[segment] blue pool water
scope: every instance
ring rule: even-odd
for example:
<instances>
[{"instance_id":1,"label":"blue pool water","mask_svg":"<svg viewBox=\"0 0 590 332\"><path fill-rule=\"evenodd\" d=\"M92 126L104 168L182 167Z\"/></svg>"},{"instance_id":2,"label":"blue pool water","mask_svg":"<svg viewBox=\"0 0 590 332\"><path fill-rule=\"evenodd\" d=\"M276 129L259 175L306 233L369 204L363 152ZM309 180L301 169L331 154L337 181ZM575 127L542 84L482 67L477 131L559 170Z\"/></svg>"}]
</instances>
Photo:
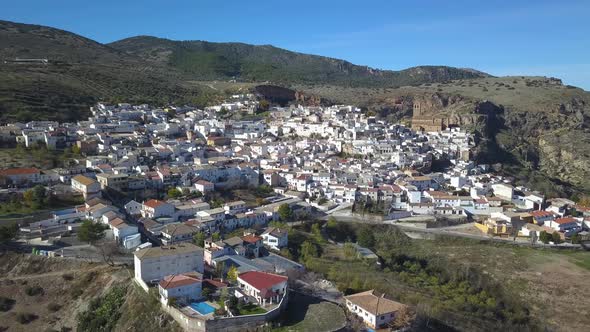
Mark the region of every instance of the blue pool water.
<instances>
[{"instance_id":1,"label":"blue pool water","mask_svg":"<svg viewBox=\"0 0 590 332\"><path fill-rule=\"evenodd\" d=\"M202 315L206 315L214 312L215 308L205 302L195 302L190 304L190 307L197 312Z\"/></svg>"}]
</instances>

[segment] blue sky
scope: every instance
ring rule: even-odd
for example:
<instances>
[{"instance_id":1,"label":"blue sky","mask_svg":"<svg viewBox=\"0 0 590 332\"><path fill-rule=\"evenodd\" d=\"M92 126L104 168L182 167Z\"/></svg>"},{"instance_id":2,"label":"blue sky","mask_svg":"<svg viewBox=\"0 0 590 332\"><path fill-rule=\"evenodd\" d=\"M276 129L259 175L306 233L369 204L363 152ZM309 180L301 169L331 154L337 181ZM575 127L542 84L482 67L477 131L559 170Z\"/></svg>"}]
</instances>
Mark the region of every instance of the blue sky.
<instances>
[{"instance_id":1,"label":"blue sky","mask_svg":"<svg viewBox=\"0 0 590 332\"><path fill-rule=\"evenodd\" d=\"M135 35L150 35L179 40L235 41L257 44L269 44L296 51L340 58L359 64L384 69L401 69L418 65L444 65L475 68L496 75L542 75L562 78L564 83L590 89L590 1L558 0L467 1L437 0L376 1L370 0L309 1L253 0L193 0L189 1L163 0L74 1L70 0L20 0L2 4L0 19L53 26L80 34L100 42L109 42Z\"/></svg>"}]
</instances>

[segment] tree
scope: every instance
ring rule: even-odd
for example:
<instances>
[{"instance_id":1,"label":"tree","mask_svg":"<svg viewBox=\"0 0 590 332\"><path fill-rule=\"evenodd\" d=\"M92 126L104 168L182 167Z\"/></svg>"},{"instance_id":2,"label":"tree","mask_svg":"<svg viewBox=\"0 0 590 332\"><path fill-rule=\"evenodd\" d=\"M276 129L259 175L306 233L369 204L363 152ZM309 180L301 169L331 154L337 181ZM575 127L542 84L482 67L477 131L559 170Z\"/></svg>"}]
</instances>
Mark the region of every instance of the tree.
<instances>
[{"instance_id":1,"label":"tree","mask_svg":"<svg viewBox=\"0 0 590 332\"><path fill-rule=\"evenodd\" d=\"M590 208L590 196L583 196L577 200L578 205L579 205L583 207Z\"/></svg>"},{"instance_id":2,"label":"tree","mask_svg":"<svg viewBox=\"0 0 590 332\"><path fill-rule=\"evenodd\" d=\"M539 240L545 244L548 244L551 240L552 242L552 238L551 234L550 234L545 231L541 231L539 235Z\"/></svg>"},{"instance_id":3,"label":"tree","mask_svg":"<svg viewBox=\"0 0 590 332\"><path fill-rule=\"evenodd\" d=\"M46 189L44 186L40 185L36 185L32 190L33 190L34 196L34 200L38 202L43 202L45 199L47 192L46 194Z\"/></svg>"},{"instance_id":4,"label":"tree","mask_svg":"<svg viewBox=\"0 0 590 332\"><path fill-rule=\"evenodd\" d=\"M554 244L558 244L562 242L562 240L560 234L557 232L553 232L552 236L552 240Z\"/></svg>"},{"instance_id":5,"label":"tree","mask_svg":"<svg viewBox=\"0 0 590 332\"><path fill-rule=\"evenodd\" d=\"M282 221L287 222L291 220L293 216L293 213L291 207L286 203L284 203L279 206L278 213L281 220Z\"/></svg>"},{"instance_id":6,"label":"tree","mask_svg":"<svg viewBox=\"0 0 590 332\"><path fill-rule=\"evenodd\" d=\"M1 226L0 227L0 243L4 243L9 241L15 238L18 233L18 229L19 229L18 225L14 222L9 224Z\"/></svg>"},{"instance_id":7,"label":"tree","mask_svg":"<svg viewBox=\"0 0 590 332\"><path fill-rule=\"evenodd\" d=\"M223 273L224 275L225 266L225 262L219 262L221 263L217 263L215 267L215 274L218 278L222 278L224 277Z\"/></svg>"},{"instance_id":8,"label":"tree","mask_svg":"<svg viewBox=\"0 0 590 332\"><path fill-rule=\"evenodd\" d=\"M232 265L229 269L227 275L227 279L232 282L237 282L238 274L238 270L236 266Z\"/></svg>"},{"instance_id":9,"label":"tree","mask_svg":"<svg viewBox=\"0 0 590 332\"><path fill-rule=\"evenodd\" d=\"M212 295L213 291L210 287L203 287L201 294L204 297L208 300L210 300Z\"/></svg>"},{"instance_id":10,"label":"tree","mask_svg":"<svg viewBox=\"0 0 590 332\"><path fill-rule=\"evenodd\" d=\"M46 196L46 188L41 185L37 185L31 189L27 190L23 195L23 199L27 205L35 208L39 208L45 205L47 201Z\"/></svg>"},{"instance_id":11,"label":"tree","mask_svg":"<svg viewBox=\"0 0 590 332\"><path fill-rule=\"evenodd\" d=\"M222 287L220 291L220 298L221 302L225 302L228 298L229 296L229 292L228 287Z\"/></svg>"},{"instance_id":12,"label":"tree","mask_svg":"<svg viewBox=\"0 0 590 332\"><path fill-rule=\"evenodd\" d=\"M181 196L182 196L182 192L176 188L170 188L167 193L167 196L170 198L177 198Z\"/></svg>"},{"instance_id":13,"label":"tree","mask_svg":"<svg viewBox=\"0 0 590 332\"><path fill-rule=\"evenodd\" d=\"M232 296L229 297L228 302L228 308L232 310L233 310L237 309L239 300L238 299L237 297L232 295Z\"/></svg>"},{"instance_id":14,"label":"tree","mask_svg":"<svg viewBox=\"0 0 590 332\"><path fill-rule=\"evenodd\" d=\"M81 151L80 147L79 147L76 145L72 145L71 150L73 154L78 155L79 155Z\"/></svg>"},{"instance_id":15,"label":"tree","mask_svg":"<svg viewBox=\"0 0 590 332\"><path fill-rule=\"evenodd\" d=\"M321 233L321 229L319 223L314 223L311 228L311 231L314 236L317 242L323 242L324 240Z\"/></svg>"},{"instance_id":16,"label":"tree","mask_svg":"<svg viewBox=\"0 0 590 332\"><path fill-rule=\"evenodd\" d=\"M352 258L355 257L356 253L356 250L353 244L349 242L346 242L343 246L343 251L344 255L348 258Z\"/></svg>"},{"instance_id":17,"label":"tree","mask_svg":"<svg viewBox=\"0 0 590 332\"><path fill-rule=\"evenodd\" d=\"M313 257L318 257L319 253L317 248L315 244L308 240L307 240L302 243L301 248L301 254L303 259L305 260L309 259Z\"/></svg>"},{"instance_id":18,"label":"tree","mask_svg":"<svg viewBox=\"0 0 590 332\"><path fill-rule=\"evenodd\" d=\"M577 234L572 235L570 239L572 244L579 244L581 243L581 239L580 235L576 233Z\"/></svg>"},{"instance_id":19,"label":"tree","mask_svg":"<svg viewBox=\"0 0 590 332\"><path fill-rule=\"evenodd\" d=\"M272 227L282 229L286 229L288 226L285 222L277 221L272 221L267 225L270 227Z\"/></svg>"},{"instance_id":20,"label":"tree","mask_svg":"<svg viewBox=\"0 0 590 332\"><path fill-rule=\"evenodd\" d=\"M97 223L93 223L93 222L89 220L84 220L80 226L77 231L78 239L81 241L89 243L94 244L103 238L104 238L105 234L104 232L106 228L102 225Z\"/></svg>"},{"instance_id":21,"label":"tree","mask_svg":"<svg viewBox=\"0 0 590 332\"><path fill-rule=\"evenodd\" d=\"M212 234L212 239L213 241L217 241L221 240L221 236L219 232L216 232Z\"/></svg>"},{"instance_id":22,"label":"tree","mask_svg":"<svg viewBox=\"0 0 590 332\"><path fill-rule=\"evenodd\" d=\"M204 247L204 244L206 237L204 233L205 232L197 232L199 233L195 233L193 237L193 242L197 245L201 247Z\"/></svg>"},{"instance_id":23,"label":"tree","mask_svg":"<svg viewBox=\"0 0 590 332\"><path fill-rule=\"evenodd\" d=\"M33 190L28 190L23 193L23 199L26 204L30 206L32 206L32 205L34 201L34 194Z\"/></svg>"},{"instance_id":24,"label":"tree","mask_svg":"<svg viewBox=\"0 0 590 332\"><path fill-rule=\"evenodd\" d=\"M261 100L260 101L258 107L260 111L265 111L269 110L270 102L265 99Z\"/></svg>"},{"instance_id":25,"label":"tree","mask_svg":"<svg viewBox=\"0 0 590 332\"><path fill-rule=\"evenodd\" d=\"M335 217L331 216L328 219L326 227L330 229L336 228L337 226L337 221Z\"/></svg>"},{"instance_id":26,"label":"tree","mask_svg":"<svg viewBox=\"0 0 590 332\"><path fill-rule=\"evenodd\" d=\"M119 255L119 248L116 242L114 241L101 241L101 242L96 245L96 246L101 254L102 257L104 262L110 266L114 266L115 265L114 258L118 253Z\"/></svg>"},{"instance_id":27,"label":"tree","mask_svg":"<svg viewBox=\"0 0 590 332\"><path fill-rule=\"evenodd\" d=\"M280 250L280 255L288 259L293 259L293 256L288 248L283 248L281 249Z\"/></svg>"},{"instance_id":28,"label":"tree","mask_svg":"<svg viewBox=\"0 0 590 332\"><path fill-rule=\"evenodd\" d=\"M357 237L357 241L360 246L368 248L373 248L375 244L375 238L372 231L369 227L365 226L360 229Z\"/></svg>"}]
</instances>

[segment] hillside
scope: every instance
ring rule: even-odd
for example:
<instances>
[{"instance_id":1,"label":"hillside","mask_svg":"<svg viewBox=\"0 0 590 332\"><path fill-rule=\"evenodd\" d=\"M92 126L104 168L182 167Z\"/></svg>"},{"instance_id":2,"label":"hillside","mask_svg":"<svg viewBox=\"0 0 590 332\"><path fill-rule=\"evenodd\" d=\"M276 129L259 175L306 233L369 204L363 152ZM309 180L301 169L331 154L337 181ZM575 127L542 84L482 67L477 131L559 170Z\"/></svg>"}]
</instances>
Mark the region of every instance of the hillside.
<instances>
[{"instance_id":1,"label":"hillside","mask_svg":"<svg viewBox=\"0 0 590 332\"><path fill-rule=\"evenodd\" d=\"M421 66L398 71L382 70L356 65L343 60L288 51L269 45L252 45L240 43L216 43L204 41L177 41L147 36L139 36L118 41L107 45L113 48L161 65L170 65L192 79L211 80L234 78L250 81L269 81L277 83L303 83L316 84L327 83L335 85L373 87L395 87L432 82L443 82L448 80L487 77L487 74L473 70L439 66Z\"/></svg>"},{"instance_id":2,"label":"hillside","mask_svg":"<svg viewBox=\"0 0 590 332\"><path fill-rule=\"evenodd\" d=\"M208 84L199 84L194 81L213 80L226 80L236 77L246 81L270 81L282 83L326 83L353 86L396 86L488 76L474 70L429 66L412 68L398 72L377 70L340 60L291 52L271 46L258 46L236 43L183 42L149 37L135 37L105 45L67 31L42 26L0 21L0 121L42 119L69 121L86 118L88 114L88 107L99 100L114 102L150 103L160 105L171 103L204 105L221 98L223 92L211 89ZM20 62L15 59L47 59L48 62Z\"/></svg>"},{"instance_id":3,"label":"hillside","mask_svg":"<svg viewBox=\"0 0 590 332\"><path fill-rule=\"evenodd\" d=\"M68 121L85 118L88 114L88 106L99 100L163 103L170 102L206 102L213 91L205 86L193 85L180 81L174 70L159 67L91 40L63 30L40 26L0 21L0 101L0 121L12 120L49 119ZM15 58L28 59L48 59L50 63L22 63L14 62Z\"/></svg>"},{"instance_id":4,"label":"hillside","mask_svg":"<svg viewBox=\"0 0 590 332\"><path fill-rule=\"evenodd\" d=\"M590 191L590 172L587 166L590 161L590 119L590 93L574 87L562 85L560 80L541 77L493 77L475 70L436 66L421 66L399 71L378 70L336 59L293 52L267 45L258 46L238 43L216 43L201 41L176 41L146 36L133 37L105 45L66 31L47 27L0 21L0 97L0 122L39 119L72 121L88 117L88 107L97 101L162 104L173 103L188 103L202 106L221 99L230 91L250 89L264 94L266 98L285 104L285 100L315 105L325 103L348 103L367 108L388 121L411 120L414 105L419 103L424 115L442 118L447 124L456 124L470 128L476 133L479 144L475 156L480 162L498 163L506 174L514 176L519 182L554 195L569 195ZM16 58L45 58L49 63L15 63ZM260 87L258 82L269 82Z\"/></svg>"},{"instance_id":5,"label":"hillside","mask_svg":"<svg viewBox=\"0 0 590 332\"><path fill-rule=\"evenodd\" d=\"M148 295L131 281L133 272L123 267L112 267L104 264L27 255L1 251L0 256L0 331L64 331L87 330L124 331L181 331L180 327L170 317L160 310L159 302L156 297ZM101 299L118 292L116 301L119 305L108 308ZM86 329L80 327L81 322L87 323ZM99 306L98 310L93 310L92 305ZM107 323L111 324L111 328L104 328ZM107 317L100 315L106 312Z\"/></svg>"}]
</instances>

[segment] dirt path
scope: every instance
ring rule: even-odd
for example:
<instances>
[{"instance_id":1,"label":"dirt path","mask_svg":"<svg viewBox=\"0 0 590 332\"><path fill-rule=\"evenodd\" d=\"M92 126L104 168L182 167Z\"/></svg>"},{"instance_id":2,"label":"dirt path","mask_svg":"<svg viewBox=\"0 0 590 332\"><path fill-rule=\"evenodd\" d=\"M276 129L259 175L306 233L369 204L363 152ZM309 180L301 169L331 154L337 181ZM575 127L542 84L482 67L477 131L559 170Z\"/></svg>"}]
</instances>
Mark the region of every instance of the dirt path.
<instances>
[{"instance_id":1,"label":"dirt path","mask_svg":"<svg viewBox=\"0 0 590 332\"><path fill-rule=\"evenodd\" d=\"M90 268L86 267L77 269L70 269L62 271L47 272L43 273L36 274L16 275L18 276L10 275L0 278L0 281L7 280L26 280L51 277L60 276L69 274L82 273L86 273L96 271L104 270L104 266L97 266L99 267Z\"/></svg>"}]
</instances>

